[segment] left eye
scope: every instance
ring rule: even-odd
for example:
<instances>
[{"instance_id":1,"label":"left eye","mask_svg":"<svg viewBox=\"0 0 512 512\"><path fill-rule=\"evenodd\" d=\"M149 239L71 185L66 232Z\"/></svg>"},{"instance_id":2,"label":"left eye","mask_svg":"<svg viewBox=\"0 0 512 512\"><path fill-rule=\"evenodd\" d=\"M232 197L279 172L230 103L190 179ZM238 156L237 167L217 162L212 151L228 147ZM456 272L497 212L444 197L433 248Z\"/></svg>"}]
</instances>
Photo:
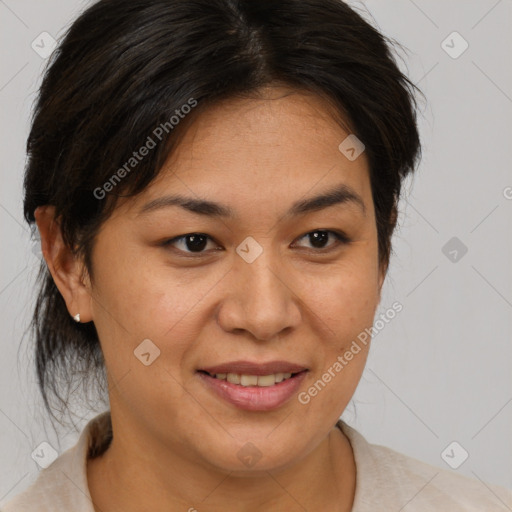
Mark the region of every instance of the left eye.
<instances>
[{"instance_id":1,"label":"left eye","mask_svg":"<svg viewBox=\"0 0 512 512\"><path fill-rule=\"evenodd\" d=\"M186 253L203 253L209 241L213 241L209 235L202 233L189 233L163 242L161 246L174 246L179 250ZM302 236L297 240L308 238L311 244L313 249L322 250L328 250L341 244L345 244L350 242L347 236L340 232L329 230L314 230ZM329 238L335 238L335 243L328 244Z\"/></svg>"},{"instance_id":2,"label":"left eye","mask_svg":"<svg viewBox=\"0 0 512 512\"><path fill-rule=\"evenodd\" d=\"M345 244L350 241L347 236L340 232L329 230L315 230L304 235L299 239L308 238L314 249L322 250L323 248L328 250L341 244ZM334 235L336 242L325 247L329 239L329 235Z\"/></svg>"}]
</instances>

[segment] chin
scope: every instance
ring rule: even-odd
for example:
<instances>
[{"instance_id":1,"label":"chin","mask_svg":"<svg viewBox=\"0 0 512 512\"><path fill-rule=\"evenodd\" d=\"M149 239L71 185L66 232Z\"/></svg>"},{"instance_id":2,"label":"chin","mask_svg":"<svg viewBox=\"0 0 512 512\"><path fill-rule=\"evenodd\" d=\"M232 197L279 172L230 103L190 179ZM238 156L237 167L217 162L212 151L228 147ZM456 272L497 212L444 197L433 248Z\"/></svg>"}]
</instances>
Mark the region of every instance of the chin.
<instances>
[{"instance_id":1,"label":"chin","mask_svg":"<svg viewBox=\"0 0 512 512\"><path fill-rule=\"evenodd\" d=\"M306 447L299 447L297 442L288 437L280 439L276 436L271 439L263 436L252 441L241 442L234 439L232 444L219 446L214 450L203 456L210 464L225 472L230 472L237 476L244 477L263 475L270 471L278 471L286 469L294 465L307 454Z\"/></svg>"}]
</instances>

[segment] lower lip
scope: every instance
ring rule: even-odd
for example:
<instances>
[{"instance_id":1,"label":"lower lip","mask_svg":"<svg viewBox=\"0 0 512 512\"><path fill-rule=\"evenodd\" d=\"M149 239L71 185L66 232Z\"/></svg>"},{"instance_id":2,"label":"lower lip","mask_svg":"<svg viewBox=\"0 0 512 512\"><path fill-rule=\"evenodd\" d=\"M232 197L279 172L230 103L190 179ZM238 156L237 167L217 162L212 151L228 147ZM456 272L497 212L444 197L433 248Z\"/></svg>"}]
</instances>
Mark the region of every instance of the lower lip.
<instances>
[{"instance_id":1,"label":"lower lip","mask_svg":"<svg viewBox=\"0 0 512 512\"><path fill-rule=\"evenodd\" d=\"M265 387L251 386L247 387L231 383L226 380L221 380L199 371L198 374L207 387L212 390L220 397L239 408L250 411L268 411L278 408L291 398L297 391L306 375L307 371L302 371L294 376L274 385Z\"/></svg>"}]
</instances>

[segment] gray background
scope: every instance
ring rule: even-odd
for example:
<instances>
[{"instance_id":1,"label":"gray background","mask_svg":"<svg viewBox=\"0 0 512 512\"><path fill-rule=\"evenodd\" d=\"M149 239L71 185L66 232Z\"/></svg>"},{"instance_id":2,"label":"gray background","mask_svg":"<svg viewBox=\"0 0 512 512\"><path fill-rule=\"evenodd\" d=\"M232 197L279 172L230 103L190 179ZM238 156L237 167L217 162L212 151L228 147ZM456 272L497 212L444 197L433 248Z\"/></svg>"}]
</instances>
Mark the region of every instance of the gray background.
<instances>
[{"instance_id":1,"label":"gray background","mask_svg":"<svg viewBox=\"0 0 512 512\"><path fill-rule=\"evenodd\" d=\"M416 176L405 184L398 229L394 238L394 254L377 316L398 299L404 309L375 336L368 363L358 389L343 418L374 443L380 444L448 470L441 454L452 441L459 443L450 454L452 463L460 462L463 448L470 455L455 471L489 483L512 487L512 343L512 186L511 159L512 69L510 65L512 0L376 0L352 3L382 31L408 48L400 65L428 97L419 121L423 145L423 159ZM0 505L28 486L41 470L30 455L43 440L49 442L59 453L76 443L78 432L54 431L45 416L35 382L31 343L25 333L32 310L38 259L33 253L29 230L22 219L22 181L29 116L45 60L33 50L30 43L45 31L57 38L88 2L72 0L0 0L0 101L2 112L0 127L1 169L0 216L1 237L0 294L0 324L2 328L2 355L0 367ZM77 411L77 426L80 430L97 411ZM464 41L452 32L457 31L470 46L457 58ZM455 236L454 247L443 248Z\"/></svg>"}]
</instances>

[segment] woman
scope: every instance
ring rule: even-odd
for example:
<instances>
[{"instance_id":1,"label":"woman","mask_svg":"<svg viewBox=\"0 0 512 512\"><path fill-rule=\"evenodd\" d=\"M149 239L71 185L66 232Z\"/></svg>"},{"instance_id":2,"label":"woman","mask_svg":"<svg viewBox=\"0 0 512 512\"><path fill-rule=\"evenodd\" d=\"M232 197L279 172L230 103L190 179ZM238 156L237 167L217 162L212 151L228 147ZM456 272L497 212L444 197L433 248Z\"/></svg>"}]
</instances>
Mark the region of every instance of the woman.
<instances>
[{"instance_id":1,"label":"woman","mask_svg":"<svg viewBox=\"0 0 512 512\"><path fill-rule=\"evenodd\" d=\"M241 511L508 510L512 499L505 491L426 464L383 447L368 444L360 434L339 419L358 385L370 346L368 338L388 266L402 180L414 169L420 154L413 86L395 64L387 40L347 5L337 0L210 1L198 0L100 0L77 19L54 54L42 84L29 138L24 205L27 222L38 224L46 266L34 320L39 381L48 410L52 412L50 390L58 390L58 373L84 367L87 374L107 377L110 409L89 421L76 445L43 470L32 486L2 508L6 511Z\"/></svg>"}]
</instances>

